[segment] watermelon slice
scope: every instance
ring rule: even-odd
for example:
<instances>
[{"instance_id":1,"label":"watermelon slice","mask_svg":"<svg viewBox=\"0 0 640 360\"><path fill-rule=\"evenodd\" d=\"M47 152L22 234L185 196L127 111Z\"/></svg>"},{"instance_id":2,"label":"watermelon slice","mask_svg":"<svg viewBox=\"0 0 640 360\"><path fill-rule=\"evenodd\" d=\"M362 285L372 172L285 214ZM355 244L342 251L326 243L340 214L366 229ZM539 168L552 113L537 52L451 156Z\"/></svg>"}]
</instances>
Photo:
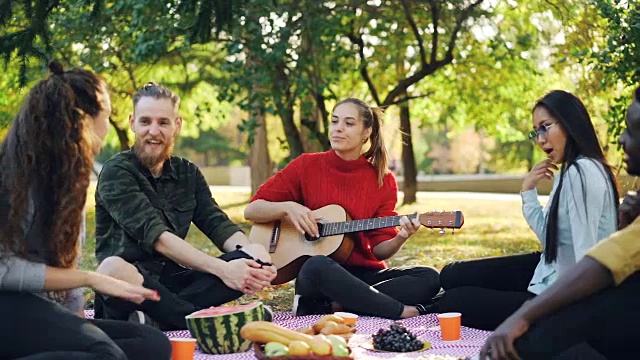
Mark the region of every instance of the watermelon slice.
<instances>
[{"instance_id":1,"label":"watermelon slice","mask_svg":"<svg viewBox=\"0 0 640 360\"><path fill-rule=\"evenodd\" d=\"M251 343L240 336L240 329L248 322L265 320L265 308L261 302L252 303L252 304L233 306L223 306L213 307L197 311L185 317L188 328L193 338L197 339L199 347L203 352L211 354L225 354L243 352L250 348Z\"/></svg>"}]
</instances>

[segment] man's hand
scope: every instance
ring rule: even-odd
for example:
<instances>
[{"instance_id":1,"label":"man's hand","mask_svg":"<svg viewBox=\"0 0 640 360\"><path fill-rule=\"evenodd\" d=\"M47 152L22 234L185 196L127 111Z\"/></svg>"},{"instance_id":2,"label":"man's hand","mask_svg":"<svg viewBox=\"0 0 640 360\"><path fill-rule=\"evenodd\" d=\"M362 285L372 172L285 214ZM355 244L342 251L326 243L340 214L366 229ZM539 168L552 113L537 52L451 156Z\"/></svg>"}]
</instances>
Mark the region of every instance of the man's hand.
<instances>
[{"instance_id":1,"label":"man's hand","mask_svg":"<svg viewBox=\"0 0 640 360\"><path fill-rule=\"evenodd\" d=\"M487 358L494 360L505 359L512 359L521 360L514 347L514 341L525 333L529 327L529 322L527 321L516 313L503 322L489 337L480 352L480 359L483 360Z\"/></svg>"},{"instance_id":2,"label":"man's hand","mask_svg":"<svg viewBox=\"0 0 640 360\"><path fill-rule=\"evenodd\" d=\"M229 288L240 291L246 294L252 294L265 288L271 285L271 282L276 275L276 271L274 266L268 266L264 267L254 260L246 259L237 259L227 262L219 277Z\"/></svg>"},{"instance_id":3,"label":"man's hand","mask_svg":"<svg viewBox=\"0 0 640 360\"><path fill-rule=\"evenodd\" d=\"M640 214L640 198L636 192L629 192L624 198L622 203L620 204L619 209L618 229L623 229L635 220Z\"/></svg>"}]
</instances>

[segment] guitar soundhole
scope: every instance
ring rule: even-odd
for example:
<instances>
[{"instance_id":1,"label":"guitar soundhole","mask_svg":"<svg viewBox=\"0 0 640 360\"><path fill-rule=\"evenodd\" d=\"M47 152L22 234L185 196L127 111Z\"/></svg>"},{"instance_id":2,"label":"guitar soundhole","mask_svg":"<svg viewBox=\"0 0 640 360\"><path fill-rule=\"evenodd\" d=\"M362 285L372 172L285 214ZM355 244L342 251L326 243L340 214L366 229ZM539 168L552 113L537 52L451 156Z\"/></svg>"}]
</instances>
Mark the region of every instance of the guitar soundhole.
<instances>
[{"instance_id":1,"label":"guitar soundhole","mask_svg":"<svg viewBox=\"0 0 640 360\"><path fill-rule=\"evenodd\" d=\"M324 224L318 223L317 224L318 229L320 236L318 237L314 237L307 233L304 234L305 239L308 241L316 241L320 239L320 238L324 236L323 230L324 228Z\"/></svg>"}]
</instances>

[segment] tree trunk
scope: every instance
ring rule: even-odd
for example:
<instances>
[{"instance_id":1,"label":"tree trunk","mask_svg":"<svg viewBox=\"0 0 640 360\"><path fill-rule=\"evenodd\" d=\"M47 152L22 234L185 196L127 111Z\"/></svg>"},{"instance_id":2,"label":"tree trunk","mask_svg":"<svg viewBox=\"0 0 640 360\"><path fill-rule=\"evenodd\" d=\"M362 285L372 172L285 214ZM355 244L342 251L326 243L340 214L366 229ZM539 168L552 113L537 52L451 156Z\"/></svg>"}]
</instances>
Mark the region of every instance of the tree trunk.
<instances>
[{"instance_id":1,"label":"tree trunk","mask_svg":"<svg viewBox=\"0 0 640 360\"><path fill-rule=\"evenodd\" d=\"M412 204L416 202L417 184L417 170L412 142L409 105L408 100L400 104L400 128L402 136L402 158L404 178L403 189L404 194L403 205L408 204ZM406 91L403 95L407 97Z\"/></svg>"},{"instance_id":2,"label":"tree trunk","mask_svg":"<svg viewBox=\"0 0 640 360\"><path fill-rule=\"evenodd\" d=\"M255 130L254 141L250 148L249 157L249 163L251 170L251 191L253 195L256 192L259 186L265 182L272 174L272 170L271 161L268 148L267 134L265 117L263 109L258 106L255 106L252 112L252 116L256 119L258 126Z\"/></svg>"},{"instance_id":3,"label":"tree trunk","mask_svg":"<svg viewBox=\"0 0 640 360\"><path fill-rule=\"evenodd\" d=\"M322 130L323 127L320 116L320 112L316 108L316 103L311 95L307 95L303 100L300 109L301 116L300 114L301 123L300 132L305 152L318 152L327 150L330 146L328 138Z\"/></svg>"},{"instance_id":4,"label":"tree trunk","mask_svg":"<svg viewBox=\"0 0 640 360\"><path fill-rule=\"evenodd\" d=\"M272 86L273 94L278 112L282 122L285 135L289 147L290 155L290 159L294 159L303 153L304 151L300 133L294 121L294 101L292 101L292 95L289 87L291 86L289 78L285 71L286 65L282 63L276 65L276 77L278 80Z\"/></svg>"},{"instance_id":5,"label":"tree trunk","mask_svg":"<svg viewBox=\"0 0 640 360\"><path fill-rule=\"evenodd\" d=\"M130 148L127 130L120 127L117 122L110 117L109 116L109 121L116 131L117 136L119 140L120 144L121 151L129 150Z\"/></svg>"}]
</instances>

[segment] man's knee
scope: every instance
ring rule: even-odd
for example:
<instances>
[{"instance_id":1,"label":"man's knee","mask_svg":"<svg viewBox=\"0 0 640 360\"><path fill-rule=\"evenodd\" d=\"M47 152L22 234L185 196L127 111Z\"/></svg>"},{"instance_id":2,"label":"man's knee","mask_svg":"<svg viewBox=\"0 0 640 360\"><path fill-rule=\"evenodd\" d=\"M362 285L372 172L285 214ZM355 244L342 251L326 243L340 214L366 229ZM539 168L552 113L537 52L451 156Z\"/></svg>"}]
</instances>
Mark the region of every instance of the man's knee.
<instances>
[{"instance_id":1,"label":"man's knee","mask_svg":"<svg viewBox=\"0 0 640 360\"><path fill-rule=\"evenodd\" d=\"M249 244L243 245L240 250L255 259L258 259L264 262L271 262L271 258L267 250L262 245L258 244Z\"/></svg>"},{"instance_id":2,"label":"man's knee","mask_svg":"<svg viewBox=\"0 0 640 360\"><path fill-rule=\"evenodd\" d=\"M112 256L103 260L98 267L97 272L103 274L125 281L132 284L141 285L145 281L143 277L135 266L120 257Z\"/></svg>"}]
</instances>

